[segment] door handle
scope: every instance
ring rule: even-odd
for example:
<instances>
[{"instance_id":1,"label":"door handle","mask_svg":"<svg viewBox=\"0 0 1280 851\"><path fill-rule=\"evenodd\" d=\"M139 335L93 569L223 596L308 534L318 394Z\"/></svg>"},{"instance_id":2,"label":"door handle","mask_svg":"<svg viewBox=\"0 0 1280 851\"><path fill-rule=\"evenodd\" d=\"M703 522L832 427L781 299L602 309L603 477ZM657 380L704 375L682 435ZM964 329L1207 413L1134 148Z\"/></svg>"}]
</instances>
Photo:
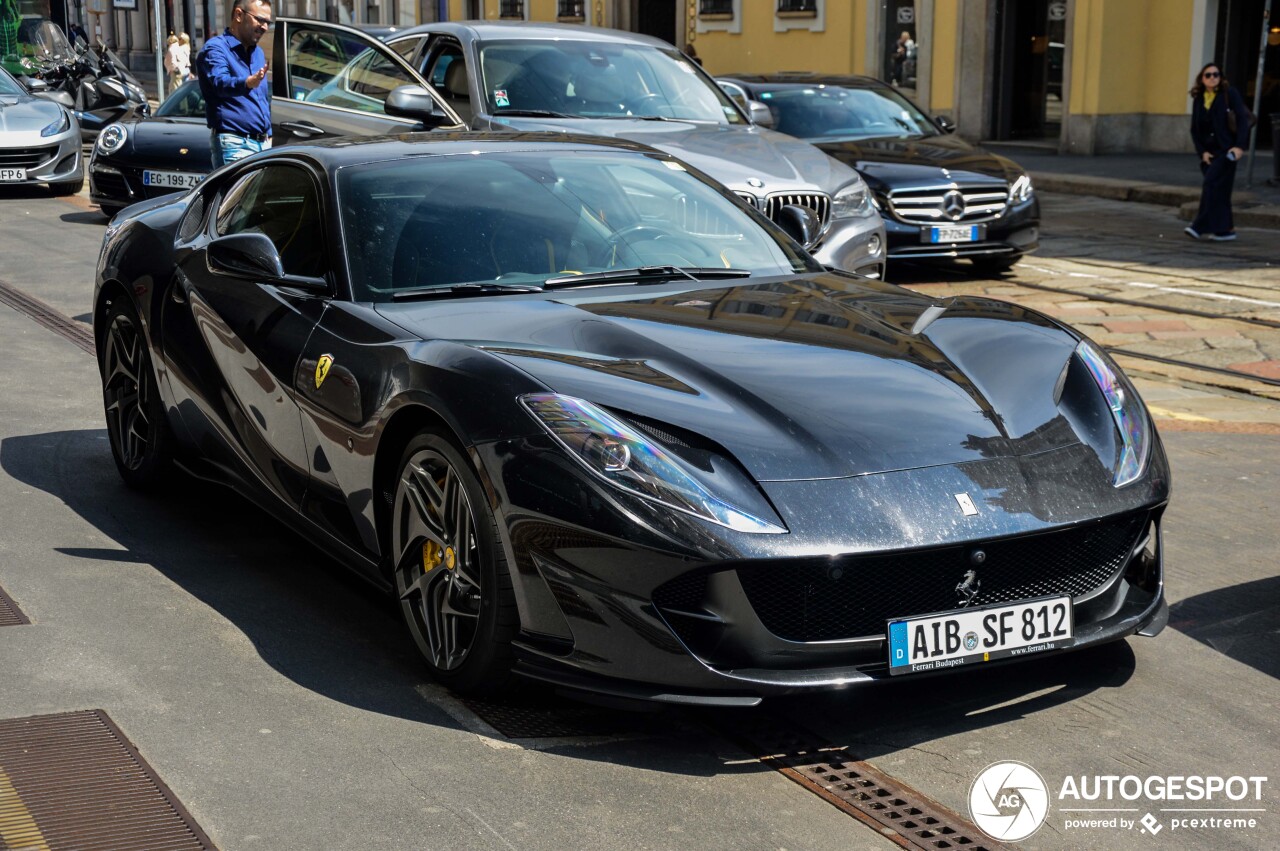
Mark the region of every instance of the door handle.
<instances>
[{"instance_id":1,"label":"door handle","mask_svg":"<svg viewBox=\"0 0 1280 851\"><path fill-rule=\"evenodd\" d=\"M281 127L292 132L296 136L302 138L307 138L325 133L323 129L309 122L303 121L297 122L285 122L281 124Z\"/></svg>"}]
</instances>

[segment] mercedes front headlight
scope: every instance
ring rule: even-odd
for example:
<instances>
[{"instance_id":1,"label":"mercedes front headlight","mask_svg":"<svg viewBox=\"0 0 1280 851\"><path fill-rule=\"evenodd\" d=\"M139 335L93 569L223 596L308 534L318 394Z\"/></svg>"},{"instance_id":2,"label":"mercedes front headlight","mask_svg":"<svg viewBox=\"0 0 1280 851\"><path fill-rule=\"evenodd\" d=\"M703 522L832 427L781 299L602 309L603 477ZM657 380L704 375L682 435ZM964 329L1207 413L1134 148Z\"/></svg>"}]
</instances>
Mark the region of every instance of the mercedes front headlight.
<instances>
[{"instance_id":1,"label":"mercedes front headlight","mask_svg":"<svg viewBox=\"0 0 1280 851\"><path fill-rule=\"evenodd\" d=\"M838 191L832 201L832 217L838 219L856 217L865 217L876 215L876 211L868 185L859 177L854 183L849 184Z\"/></svg>"},{"instance_id":2,"label":"mercedes front headlight","mask_svg":"<svg viewBox=\"0 0 1280 851\"><path fill-rule=\"evenodd\" d=\"M1026 174L1021 174L1014 182L1010 188L1009 195L1009 202L1015 204L1024 202L1032 198L1034 191L1030 177Z\"/></svg>"},{"instance_id":3,"label":"mercedes front headlight","mask_svg":"<svg viewBox=\"0 0 1280 851\"><path fill-rule=\"evenodd\" d=\"M736 498L714 493L706 480L715 476L697 469L623 421L590 402L569 396L548 393L523 395L519 400L546 431L578 462L596 477L615 487L655 503L738 531L757 533L781 533L786 531L779 522L759 516L773 513L761 495L738 486ZM730 499L757 503L756 508L747 508L731 503Z\"/></svg>"},{"instance_id":4,"label":"mercedes front headlight","mask_svg":"<svg viewBox=\"0 0 1280 851\"><path fill-rule=\"evenodd\" d=\"M43 137L55 136L67 131L70 127L70 118L67 112L61 109L58 118L42 129L40 135Z\"/></svg>"},{"instance_id":5,"label":"mercedes front headlight","mask_svg":"<svg viewBox=\"0 0 1280 851\"><path fill-rule=\"evenodd\" d=\"M1150 425L1145 407L1130 383L1122 377L1118 367L1102 352L1087 341L1081 341L1075 352L1091 375L1104 397L1121 440L1121 447L1114 471L1113 485L1119 487L1131 483L1141 476L1146 467L1152 439Z\"/></svg>"},{"instance_id":6,"label":"mercedes front headlight","mask_svg":"<svg viewBox=\"0 0 1280 851\"><path fill-rule=\"evenodd\" d=\"M106 155L110 155L120 150L125 143L128 134L126 128L121 124L116 123L108 126L100 133L96 142L96 148L99 153Z\"/></svg>"}]
</instances>

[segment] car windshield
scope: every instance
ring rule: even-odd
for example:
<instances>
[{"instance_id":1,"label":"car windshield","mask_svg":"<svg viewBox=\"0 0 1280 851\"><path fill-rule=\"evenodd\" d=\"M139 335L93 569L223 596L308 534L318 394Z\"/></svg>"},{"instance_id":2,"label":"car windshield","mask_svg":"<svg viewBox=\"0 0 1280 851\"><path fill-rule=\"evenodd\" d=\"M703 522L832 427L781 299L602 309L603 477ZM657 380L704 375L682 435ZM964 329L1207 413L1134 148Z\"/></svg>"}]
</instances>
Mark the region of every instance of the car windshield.
<instances>
[{"instance_id":1,"label":"car windshield","mask_svg":"<svg viewBox=\"0 0 1280 851\"><path fill-rule=\"evenodd\" d=\"M7 96L21 96L27 94L26 90L7 72L0 68L0 95Z\"/></svg>"},{"instance_id":2,"label":"car windshield","mask_svg":"<svg viewBox=\"0 0 1280 851\"><path fill-rule=\"evenodd\" d=\"M920 138L939 134L937 127L913 105L894 90L888 87L854 88L832 85L792 85L757 90L758 99L768 106L774 117L776 130L804 139L821 139Z\"/></svg>"},{"instance_id":3,"label":"car windshield","mask_svg":"<svg viewBox=\"0 0 1280 851\"><path fill-rule=\"evenodd\" d=\"M205 117L205 102L200 90L198 82L193 80L184 83L167 98L155 113L155 117Z\"/></svg>"},{"instance_id":4,"label":"car windshield","mask_svg":"<svg viewBox=\"0 0 1280 851\"><path fill-rule=\"evenodd\" d=\"M549 278L661 265L713 272L736 269L764 275L817 271L821 268L765 218L725 196L721 190L690 174L683 165L661 155L623 152L533 152L529 151L415 157L342 168L338 176L339 207L354 297L361 301L387 301L398 291L479 283L541 285Z\"/></svg>"},{"instance_id":5,"label":"car windshield","mask_svg":"<svg viewBox=\"0 0 1280 851\"><path fill-rule=\"evenodd\" d=\"M605 43L570 40L522 40L486 43L480 49L481 87L492 115L540 113L573 118L663 118L731 124L747 123L725 94L679 52L646 45Z\"/></svg>"}]
</instances>

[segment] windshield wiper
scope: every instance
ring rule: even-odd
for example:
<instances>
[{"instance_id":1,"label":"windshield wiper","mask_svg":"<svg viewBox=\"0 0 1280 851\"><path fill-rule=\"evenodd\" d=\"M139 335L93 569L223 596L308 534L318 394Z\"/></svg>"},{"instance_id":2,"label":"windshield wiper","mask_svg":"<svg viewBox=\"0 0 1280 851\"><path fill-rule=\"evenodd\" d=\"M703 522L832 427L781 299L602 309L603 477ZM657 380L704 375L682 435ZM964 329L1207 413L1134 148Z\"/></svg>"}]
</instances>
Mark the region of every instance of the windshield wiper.
<instances>
[{"instance_id":1,"label":"windshield wiper","mask_svg":"<svg viewBox=\"0 0 1280 851\"><path fill-rule=\"evenodd\" d=\"M548 110L536 109L506 109L495 114L496 119L506 116L531 117L572 118L578 118L579 116Z\"/></svg>"},{"instance_id":2,"label":"windshield wiper","mask_svg":"<svg viewBox=\"0 0 1280 851\"><path fill-rule=\"evenodd\" d=\"M484 295L515 292L520 293L533 293L543 291L540 286L528 284L489 282L471 282L442 286L417 288L396 291L391 294L392 301L407 301L449 296L459 296Z\"/></svg>"},{"instance_id":3,"label":"windshield wiper","mask_svg":"<svg viewBox=\"0 0 1280 851\"><path fill-rule=\"evenodd\" d=\"M695 281L707 279L749 277L752 273L748 270L732 268L714 267L681 267L673 265L654 265L649 266L612 270L579 275L568 275L546 279L544 289L553 289L613 282L634 282L667 280L682 277Z\"/></svg>"}]
</instances>

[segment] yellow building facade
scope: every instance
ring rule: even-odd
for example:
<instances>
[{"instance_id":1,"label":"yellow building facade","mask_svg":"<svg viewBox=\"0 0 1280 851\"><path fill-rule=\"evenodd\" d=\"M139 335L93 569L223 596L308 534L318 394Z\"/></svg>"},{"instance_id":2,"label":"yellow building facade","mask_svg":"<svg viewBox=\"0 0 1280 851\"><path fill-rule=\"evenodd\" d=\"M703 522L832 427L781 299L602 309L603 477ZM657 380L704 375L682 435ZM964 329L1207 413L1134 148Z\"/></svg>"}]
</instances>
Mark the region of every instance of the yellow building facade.
<instances>
[{"instance_id":1,"label":"yellow building facade","mask_svg":"<svg viewBox=\"0 0 1280 851\"><path fill-rule=\"evenodd\" d=\"M572 0L448 0L447 17L571 22L643 32L693 50L711 74L807 71L816 73L865 75L893 81L930 113L950 115L964 136L976 140L1014 140L1072 153L1189 150L1190 86L1203 63L1217 60L1252 104L1264 0ZM1280 110L1280 28L1274 26L1266 55L1261 116ZM1270 144L1268 128L1262 127L1262 144Z\"/></svg>"}]
</instances>

